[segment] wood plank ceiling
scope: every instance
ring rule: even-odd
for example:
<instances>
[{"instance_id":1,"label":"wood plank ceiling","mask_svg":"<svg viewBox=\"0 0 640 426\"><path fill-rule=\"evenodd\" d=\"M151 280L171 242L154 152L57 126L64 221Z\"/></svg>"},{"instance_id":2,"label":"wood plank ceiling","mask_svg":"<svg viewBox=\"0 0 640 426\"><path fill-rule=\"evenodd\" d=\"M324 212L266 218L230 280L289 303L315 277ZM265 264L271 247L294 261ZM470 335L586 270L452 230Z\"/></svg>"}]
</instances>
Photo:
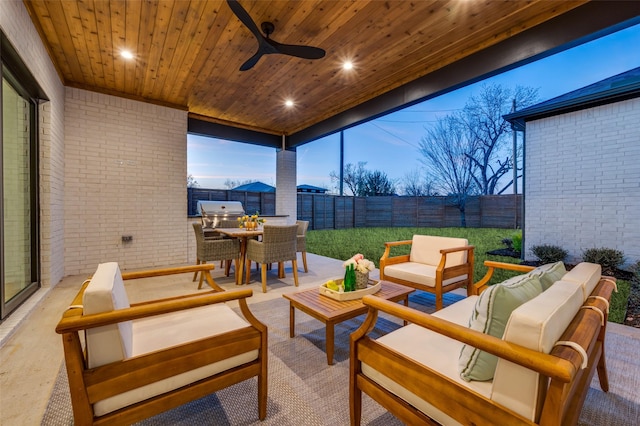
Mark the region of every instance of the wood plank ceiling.
<instances>
[{"instance_id":1,"label":"wood plank ceiling","mask_svg":"<svg viewBox=\"0 0 640 426\"><path fill-rule=\"evenodd\" d=\"M424 0L413 1L375 0L325 1L239 0L257 25L266 20L276 24L272 39L287 44L306 44L326 49L326 56L318 60L306 60L277 54L264 56L251 71L239 72L239 66L255 52L258 44L252 34L233 14L225 1L179 0L140 1L106 0L25 0L26 7L47 46L64 85L185 109L194 116L229 125L271 134L292 134L313 125L578 7L587 0L568 1ZM119 55L124 48L132 51L135 59L127 61ZM344 60L353 60L354 68L350 73L341 68ZM290 110L284 107L284 99L292 99L296 104Z\"/></svg>"}]
</instances>

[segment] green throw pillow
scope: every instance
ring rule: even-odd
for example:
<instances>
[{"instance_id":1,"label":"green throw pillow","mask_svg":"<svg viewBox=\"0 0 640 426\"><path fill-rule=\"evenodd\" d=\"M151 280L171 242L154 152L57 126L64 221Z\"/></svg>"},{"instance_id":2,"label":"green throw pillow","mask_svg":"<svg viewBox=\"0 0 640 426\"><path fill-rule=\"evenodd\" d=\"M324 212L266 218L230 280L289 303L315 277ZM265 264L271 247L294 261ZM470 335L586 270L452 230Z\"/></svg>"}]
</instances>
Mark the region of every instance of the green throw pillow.
<instances>
[{"instance_id":1,"label":"green throw pillow","mask_svg":"<svg viewBox=\"0 0 640 426\"><path fill-rule=\"evenodd\" d=\"M552 264L543 265L531 271L526 275L531 276L535 276L539 278L541 284L544 291L548 289L552 284L562 279L562 277L567 273L564 263L560 261Z\"/></svg>"},{"instance_id":2,"label":"green throw pillow","mask_svg":"<svg viewBox=\"0 0 640 426\"><path fill-rule=\"evenodd\" d=\"M524 275L510 279L506 282L494 285L485 290L478 298L469 322L469 328L498 338L502 338L509 318L513 310L542 293L542 286L538 277ZM494 375L498 360L496 356L480 350L470 345L464 345L461 351L458 364L461 378L466 381L476 380L481 381L491 380Z\"/></svg>"}]
</instances>

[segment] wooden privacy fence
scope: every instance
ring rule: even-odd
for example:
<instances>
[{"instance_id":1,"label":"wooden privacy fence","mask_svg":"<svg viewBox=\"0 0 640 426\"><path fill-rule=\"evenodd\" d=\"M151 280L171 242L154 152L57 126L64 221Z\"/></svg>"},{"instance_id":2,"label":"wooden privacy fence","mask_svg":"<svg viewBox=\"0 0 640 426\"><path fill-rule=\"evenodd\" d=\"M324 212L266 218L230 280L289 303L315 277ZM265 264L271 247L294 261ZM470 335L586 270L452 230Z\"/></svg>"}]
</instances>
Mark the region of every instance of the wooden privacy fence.
<instances>
[{"instance_id":1,"label":"wooden privacy fence","mask_svg":"<svg viewBox=\"0 0 640 426\"><path fill-rule=\"evenodd\" d=\"M320 194L297 193L297 219L310 221L309 229L340 229L358 227L461 227L461 214L452 197L419 197L397 196L355 197ZM522 228L522 195L469 196L466 203L465 214L467 228ZM188 215L197 216L197 200L208 200L241 201L247 213L259 212L265 215L275 215L275 193L268 193L188 188Z\"/></svg>"}]
</instances>

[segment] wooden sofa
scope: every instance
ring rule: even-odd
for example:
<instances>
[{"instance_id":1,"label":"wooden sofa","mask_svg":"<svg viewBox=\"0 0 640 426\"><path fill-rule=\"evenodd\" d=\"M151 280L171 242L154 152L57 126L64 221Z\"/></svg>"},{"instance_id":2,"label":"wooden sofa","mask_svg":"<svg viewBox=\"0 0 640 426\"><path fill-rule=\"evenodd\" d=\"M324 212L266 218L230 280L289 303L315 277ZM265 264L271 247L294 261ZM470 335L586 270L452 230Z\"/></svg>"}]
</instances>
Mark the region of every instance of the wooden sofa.
<instances>
[{"instance_id":1,"label":"wooden sofa","mask_svg":"<svg viewBox=\"0 0 640 426\"><path fill-rule=\"evenodd\" d=\"M457 288L467 286L469 296L472 290L474 257L473 253L474 247L468 245L468 239L421 235L414 235L412 240L385 242L385 250L380 260L380 278L420 290L435 293L437 311L443 308L443 294ZM410 246L410 254L392 256L392 249L404 246Z\"/></svg>"},{"instance_id":2,"label":"wooden sofa","mask_svg":"<svg viewBox=\"0 0 640 426\"><path fill-rule=\"evenodd\" d=\"M253 377L257 377L258 416L262 421L266 416L267 392L267 327L256 319L249 310L246 299L252 296L252 290L213 291L129 305L123 280L172 274L202 272L208 277L213 265L203 265L121 274L116 262L100 264L92 278L86 281L56 327L56 332L62 336L75 425L106 424L129 424L173 408ZM243 315L238 315L224 303L236 299Z\"/></svg>"},{"instance_id":3,"label":"wooden sofa","mask_svg":"<svg viewBox=\"0 0 640 426\"><path fill-rule=\"evenodd\" d=\"M598 371L601 388L606 392L608 387L604 350L609 298L615 287L615 279L601 276L600 265L579 264L536 296L515 308L509 315L502 339L471 329L471 315L480 303L480 296L486 289L490 276L497 267L538 274L542 268L531 271L530 267L486 262L490 273L473 287L474 294L432 315L366 295L362 300L370 309L362 326L351 335L350 362L350 411L352 425L360 425L363 391L406 424L523 425L576 425L594 372ZM461 352L476 347L486 355L498 357L492 379L484 381L466 381L461 378ZM375 340L366 336L375 326L379 311L412 323Z\"/></svg>"}]
</instances>

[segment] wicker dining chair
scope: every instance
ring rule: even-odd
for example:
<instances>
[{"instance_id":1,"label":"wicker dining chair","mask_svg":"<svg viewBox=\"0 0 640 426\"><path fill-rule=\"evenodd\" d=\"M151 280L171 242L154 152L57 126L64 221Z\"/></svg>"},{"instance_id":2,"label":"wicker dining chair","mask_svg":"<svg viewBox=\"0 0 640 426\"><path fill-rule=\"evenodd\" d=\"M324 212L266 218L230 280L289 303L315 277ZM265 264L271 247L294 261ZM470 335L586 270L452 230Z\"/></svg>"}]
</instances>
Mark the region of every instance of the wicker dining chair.
<instances>
[{"instance_id":1,"label":"wicker dining chair","mask_svg":"<svg viewBox=\"0 0 640 426\"><path fill-rule=\"evenodd\" d=\"M267 289L266 285L267 267L272 263L279 263L278 271L282 273L281 277L284 277L284 269L283 265L285 261L291 261L295 286L298 287L297 258L297 235L298 225L279 226L275 225L264 225L262 239L262 241L250 240L247 243L246 258L246 281L249 282L251 261L261 264L261 270L262 290L266 293Z\"/></svg>"},{"instance_id":2,"label":"wicker dining chair","mask_svg":"<svg viewBox=\"0 0 640 426\"><path fill-rule=\"evenodd\" d=\"M235 260L235 272L237 275L240 253L240 242L236 239L205 239L201 223L193 223L193 226L196 238L196 249L197 257L196 264L205 263L208 261L226 261L225 270L225 275L229 276L230 272L231 262ZM202 288L203 278L201 273L198 289ZM196 272L193 279L195 281L198 273Z\"/></svg>"},{"instance_id":3,"label":"wicker dining chair","mask_svg":"<svg viewBox=\"0 0 640 426\"><path fill-rule=\"evenodd\" d=\"M297 252L300 252L302 259L305 273L308 273L306 253L306 233L309 225L309 221L305 221L298 220L296 223L298 227L297 236Z\"/></svg>"}]
</instances>

